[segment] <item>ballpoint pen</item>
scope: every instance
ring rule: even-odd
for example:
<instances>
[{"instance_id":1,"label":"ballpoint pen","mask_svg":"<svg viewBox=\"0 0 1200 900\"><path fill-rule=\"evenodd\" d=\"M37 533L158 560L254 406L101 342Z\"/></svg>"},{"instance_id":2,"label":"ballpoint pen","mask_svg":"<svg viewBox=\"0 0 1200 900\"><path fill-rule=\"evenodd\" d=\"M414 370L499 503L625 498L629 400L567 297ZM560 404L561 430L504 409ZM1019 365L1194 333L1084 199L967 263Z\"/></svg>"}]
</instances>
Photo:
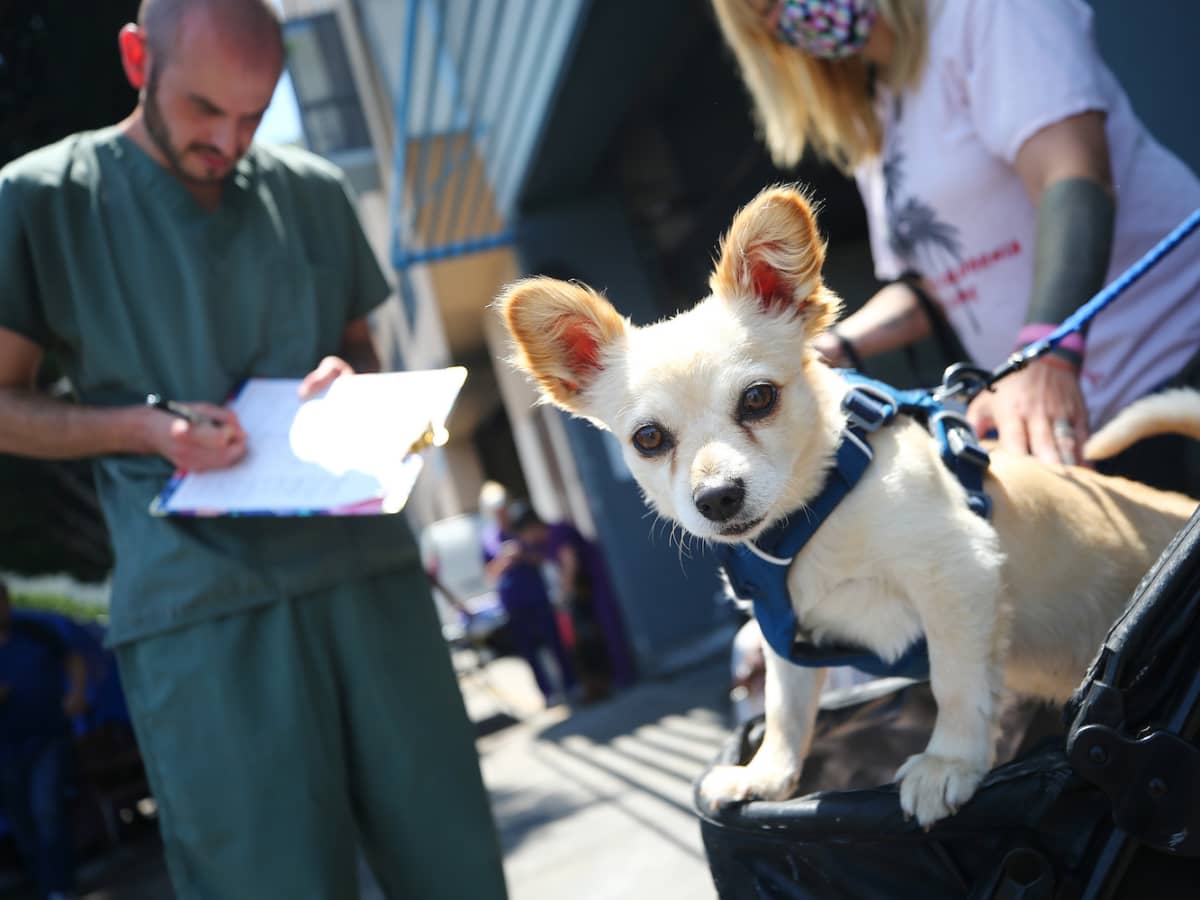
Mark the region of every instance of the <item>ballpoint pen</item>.
<instances>
[{"instance_id":1,"label":"ballpoint pen","mask_svg":"<svg viewBox=\"0 0 1200 900\"><path fill-rule=\"evenodd\" d=\"M145 401L147 405L183 419L194 425L206 424L215 427L222 427L223 423L215 419L197 413L185 405L165 398L157 393L151 393L146 396Z\"/></svg>"}]
</instances>

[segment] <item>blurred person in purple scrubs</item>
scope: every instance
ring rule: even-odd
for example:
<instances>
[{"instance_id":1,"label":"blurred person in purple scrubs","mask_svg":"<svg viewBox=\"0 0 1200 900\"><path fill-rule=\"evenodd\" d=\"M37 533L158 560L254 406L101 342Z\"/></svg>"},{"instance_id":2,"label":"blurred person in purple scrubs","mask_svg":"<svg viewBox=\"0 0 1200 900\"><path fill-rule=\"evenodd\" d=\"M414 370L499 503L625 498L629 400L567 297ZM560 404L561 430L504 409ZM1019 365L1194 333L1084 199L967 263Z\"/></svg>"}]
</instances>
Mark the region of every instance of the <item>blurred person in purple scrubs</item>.
<instances>
[{"instance_id":1,"label":"blurred person in purple scrubs","mask_svg":"<svg viewBox=\"0 0 1200 900\"><path fill-rule=\"evenodd\" d=\"M610 584L599 547L568 522L545 523L528 504L514 503L509 507L510 527L525 550L553 563L560 579L560 595L570 615L575 637L574 654L586 701L602 699L614 688L626 687L634 681L635 673L620 610Z\"/></svg>"},{"instance_id":2,"label":"blurred person in purple scrubs","mask_svg":"<svg viewBox=\"0 0 1200 900\"><path fill-rule=\"evenodd\" d=\"M483 522L481 541L487 576L494 583L500 602L508 616L508 628L516 652L528 662L548 707L565 701L576 689L577 681L573 664L563 640L541 567L544 557L523 547L512 528L507 491L496 482L486 482L480 493L480 512Z\"/></svg>"}]
</instances>

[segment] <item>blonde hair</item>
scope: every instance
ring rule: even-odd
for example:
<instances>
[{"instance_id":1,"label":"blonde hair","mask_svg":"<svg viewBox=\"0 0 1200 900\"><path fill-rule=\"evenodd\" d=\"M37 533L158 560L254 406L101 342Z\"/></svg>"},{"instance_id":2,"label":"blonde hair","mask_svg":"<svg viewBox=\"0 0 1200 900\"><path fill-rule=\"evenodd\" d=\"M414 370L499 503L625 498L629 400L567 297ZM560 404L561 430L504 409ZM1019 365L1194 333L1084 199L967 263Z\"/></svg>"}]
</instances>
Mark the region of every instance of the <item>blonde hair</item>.
<instances>
[{"instance_id":1,"label":"blonde hair","mask_svg":"<svg viewBox=\"0 0 1200 900\"><path fill-rule=\"evenodd\" d=\"M724 36L737 58L742 77L751 93L765 142L775 163L783 168L797 165L808 146L847 172L881 151L882 129L871 94L869 64L858 55L839 60L817 59L779 40L762 15L748 0L711 0ZM878 79L897 90L916 85L924 67L927 42L926 0L878 0L879 13L894 32L894 49L888 68L879 72Z\"/></svg>"}]
</instances>

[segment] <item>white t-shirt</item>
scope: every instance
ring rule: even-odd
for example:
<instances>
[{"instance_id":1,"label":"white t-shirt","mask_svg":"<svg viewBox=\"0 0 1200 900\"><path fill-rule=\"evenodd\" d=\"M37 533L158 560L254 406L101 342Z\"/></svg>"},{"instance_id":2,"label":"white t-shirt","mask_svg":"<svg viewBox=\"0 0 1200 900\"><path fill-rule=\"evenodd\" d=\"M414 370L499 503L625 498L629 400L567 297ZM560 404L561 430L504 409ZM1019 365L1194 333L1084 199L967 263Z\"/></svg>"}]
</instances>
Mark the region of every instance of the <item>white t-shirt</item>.
<instances>
[{"instance_id":1,"label":"white t-shirt","mask_svg":"<svg viewBox=\"0 0 1200 900\"><path fill-rule=\"evenodd\" d=\"M1011 353L1027 312L1033 277L1036 212L1012 163L1025 140L1048 125L1086 111L1104 111L1116 194L1116 222L1109 282L1200 206L1200 180L1180 161L1155 141L1136 117L1123 90L1100 58L1091 36L1091 9L1080 0L944 0L930 3L930 48L921 85L901 94L880 96L885 136L881 156L861 166L856 175L866 208L877 277L888 281L910 268L926 277L973 360L992 369ZM1081 382L1093 429L1179 371L1200 347L1200 237L1196 234L1091 322Z\"/></svg>"}]
</instances>

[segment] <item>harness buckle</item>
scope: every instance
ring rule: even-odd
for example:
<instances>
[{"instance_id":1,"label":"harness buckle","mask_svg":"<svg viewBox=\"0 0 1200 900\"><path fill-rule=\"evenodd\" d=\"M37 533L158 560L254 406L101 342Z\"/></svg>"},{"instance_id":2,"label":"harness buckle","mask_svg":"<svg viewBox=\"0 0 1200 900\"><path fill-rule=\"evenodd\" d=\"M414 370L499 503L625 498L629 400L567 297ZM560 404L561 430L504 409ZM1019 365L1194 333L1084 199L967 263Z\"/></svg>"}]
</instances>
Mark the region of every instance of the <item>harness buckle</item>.
<instances>
[{"instance_id":1,"label":"harness buckle","mask_svg":"<svg viewBox=\"0 0 1200 900\"><path fill-rule=\"evenodd\" d=\"M952 426L946 429L947 442L950 451L955 458L981 469L987 469L991 460L988 454L978 443L973 433L961 427Z\"/></svg>"},{"instance_id":2,"label":"harness buckle","mask_svg":"<svg viewBox=\"0 0 1200 900\"><path fill-rule=\"evenodd\" d=\"M952 410L944 409L935 416L931 425L937 427L944 436L943 459L956 474L967 492L967 503L972 512L985 519L991 519L992 499L983 489L984 474L990 465L990 456L978 442L974 429L962 415Z\"/></svg>"},{"instance_id":3,"label":"harness buckle","mask_svg":"<svg viewBox=\"0 0 1200 900\"><path fill-rule=\"evenodd\" d=\"M971 512L986 520L990 520L993 506L991 497L982 490L967 490L967 505Z\"/></svg>"},{"instance_id":4,"label":"harness buckle","mask_svg":"<svg viewBox=\"0 0 1200 900\"><path fill-rule=\"evenodd\" d=\"M889 422L896 415L896 405L887 395L866 385L855 385L843 397L841 405L850 422L867 432L873 432Z\"/></svg>"}]
</instances>

